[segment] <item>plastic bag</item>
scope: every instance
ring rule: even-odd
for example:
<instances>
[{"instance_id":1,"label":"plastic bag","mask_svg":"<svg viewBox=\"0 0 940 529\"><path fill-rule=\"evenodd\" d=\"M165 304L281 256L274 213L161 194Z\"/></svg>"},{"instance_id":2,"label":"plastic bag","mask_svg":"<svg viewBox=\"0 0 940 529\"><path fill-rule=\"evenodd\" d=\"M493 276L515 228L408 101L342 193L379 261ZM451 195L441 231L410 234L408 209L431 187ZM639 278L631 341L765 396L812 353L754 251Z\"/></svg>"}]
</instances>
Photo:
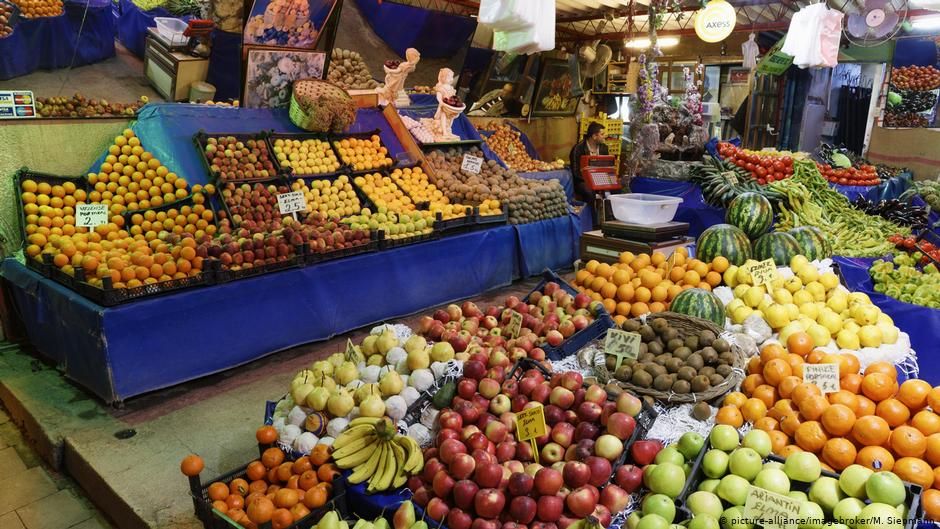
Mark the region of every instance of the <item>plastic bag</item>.
<instances>
[{"instance_id":1,"label":"plastic bag","mask_svg":"<svg viewBox=\"0 0 940 529\"><path fill-rule=\"evenodd\" d=\"M537 3L531 0L481 0L479 9L478 22L495 30L505 32L522 30L534 27L538 10Z\"/></svg>"},{"instance_id":2,"label":"plastic bag","mask_svg":"<svg viewBox=\"0 0 940 529\"><path fill-rule=\"evenodd\" d=\"M497 51L506 51L512 53L528 54L551 50L555 48L555 3L547 2L537 7L538 16L534 26L525 30L504 32L500 31L494 32L493 43L493 49Z\"/></svg>"}]
</instances>

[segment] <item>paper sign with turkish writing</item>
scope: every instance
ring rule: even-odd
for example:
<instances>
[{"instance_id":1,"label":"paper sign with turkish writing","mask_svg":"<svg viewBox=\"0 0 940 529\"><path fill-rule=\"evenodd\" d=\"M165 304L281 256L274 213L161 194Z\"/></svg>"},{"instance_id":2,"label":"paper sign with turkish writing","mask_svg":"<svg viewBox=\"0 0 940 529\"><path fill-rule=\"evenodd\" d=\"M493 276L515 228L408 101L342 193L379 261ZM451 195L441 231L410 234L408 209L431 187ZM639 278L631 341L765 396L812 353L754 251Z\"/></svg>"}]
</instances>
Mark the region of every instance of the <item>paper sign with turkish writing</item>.
<instances>
[{"instance_id":1,"label":"paper sign with turkish writing","mask_svg":"<svg viewBox=\"0 0 940 529\"><path fill-rule=\"evenodd\" d=\"M277 198L279 210L282 215L286 215L298 212L306 211L307 205L303 192L299 191L293 191L295 192L282 193L277 195Z\"/></svg>"},{"instance_id":2,"label":"paper sign with turkish writing","mask_svg":"<svg viewBox=\"0 0 940 529\"><path fill-rule=\"evenodd\" d=\"M77 204L75 208L75 225L78 227L85 227L92 228L109 223L108 210L107 204Z\"/></svg>"},{"instance_id":3,"label":"paper sign with turkish writing","mask_svg":"<svg viewBox=\"0 0 940 529\"><path fill-rule=\"evenodd\" d=\"M836 392L840 390L839 365L830 363L825 363L821 364L807 364L803 365L803 381L814 384L824 393Z\"/></svg>"},{"instance_id":4,"label":"paper sign with turkish writing","mask_svg":"<svg viewBox=\"0 0 940 529\"><path fill-rule=\"evenodd\" d=\"M750 486L744 507L743 516L749 520L760 521L754 525L760 525L765 529L795 529L798 525L800 510L800 500L776 493L754 486Z\"/></svg>"},{"instance_id":5,"label":"paper sign with turkish writing","mask_svg":"<svg viewBox=\"0 0 940 529\"><path fill-rule=\"evenodd\" d=\"M774 281L778 279L779 275L777 271L775 263L772 258L752 264L746 270L751 274L754 286L765 285L769 285Z\"/></svg>"},{"instance_id":6,"label":"paper sign with turkish writing","mask_svg":"<svg viewBox=\"0 0 940 529\"><path fill-rule=\"evenodd\" d=\"M624 359L636 359L638 356L640 344L642 340L639 334L618 329L609 329L606 334L604 350L606 354L617 357L617 363L615 369L620 367Z\"/></svg>"},{"instance_id":7,"label":"paper sign with turkish writing","mask_svg":"<svg viewBox=\"0 0 940 529\"><path fill-rule=\"evenodd\" d=\"M510 321L507 327L511 338L517 338L521 330L523 318L522 314L516 311L511 311Z\"/></svg>"},{"instance_id":8,"label":"paper sign with turkish writing","mask_svg":"<svg viewBox=\"0 0 940 529\"><path fill-rule=\"evenodd\" d=\"M547 431L547 427L544 416L544 410L543 406L539 405L518 412L515 417L516 423L516 434L518 440L523 441L537 438L543 436Z\"/></svg>"},{"instance_id":9,"label":"paper sign with turkish writing","mask_svg":"<svg viewBox=\"0 0 940 529\"><path fill-rule=\"evenodd\" d=\"M462 161L461 170L469 172L475 174L479 174L484 160L482 157L480 157L468 154L464 154Z\"/></svg>"}]
</instances>

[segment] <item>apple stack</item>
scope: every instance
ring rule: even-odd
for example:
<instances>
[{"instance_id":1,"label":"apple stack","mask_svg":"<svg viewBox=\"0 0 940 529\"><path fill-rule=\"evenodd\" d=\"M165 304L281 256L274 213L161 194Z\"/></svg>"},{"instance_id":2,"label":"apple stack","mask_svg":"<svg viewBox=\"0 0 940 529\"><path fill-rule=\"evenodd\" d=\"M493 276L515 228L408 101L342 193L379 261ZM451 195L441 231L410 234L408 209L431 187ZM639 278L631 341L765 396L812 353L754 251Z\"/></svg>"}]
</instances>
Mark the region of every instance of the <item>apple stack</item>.
<instances>
[{"instance_id":1,"label":"apple stack","mask_svg":"<svg viewBox=\"0 0 940 529\"><path fill-rule=\"evenodd\" d=\"M453 529L498 529L522 525L535 529L557 529L593 514L604 527L610 523L612 514L623 510L629 503L629 493L617 485L608 483L628 444L638 432L636 418L642 410L641 401L629 393L621 393L616 400L610 400L604 388L596 384L584 387L582 376L575 372L557 373L547 378L539 369L524 371L520 379L507 378L502 367L489 368L474 353L466 363L451 407L441 411L435 445L425 450L425 467L420 476L412 477L408 483L415 501L431 519ZM537 455L529 443L520 441L514 432L517 412L542 406L547 432L536 439Z\"/></svg>"}]
</instances>

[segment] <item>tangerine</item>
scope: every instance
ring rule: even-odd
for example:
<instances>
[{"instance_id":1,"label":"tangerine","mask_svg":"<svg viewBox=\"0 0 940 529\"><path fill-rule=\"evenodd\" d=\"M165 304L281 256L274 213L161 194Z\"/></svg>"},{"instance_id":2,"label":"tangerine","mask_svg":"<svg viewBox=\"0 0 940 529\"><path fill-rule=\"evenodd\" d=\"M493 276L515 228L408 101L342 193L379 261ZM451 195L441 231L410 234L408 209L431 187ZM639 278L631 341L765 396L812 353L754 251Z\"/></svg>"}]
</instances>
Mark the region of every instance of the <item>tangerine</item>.
<instances>
[{"instance_id":1,"label":"tangerine","mask_svg":"<svg viewBox=\"0 0 940 529\"><path fill-rule=\"evenodd\" d=\"M782 421L782 419L788 415L795 414L798 410L790 399L781 399L774 403L774 406L769 409L767 415L772 418L776 419L778 421Z\"/></svg>"},{"instance_id":2,"label":"tangerine","mask_svg":"<svg viewBox=\"0 0 940 529\"><path fill-rule=\"evenodd\" d=\"M737 407L727 405L720 408L717 413L715 419L716 424L721 424L730 425L735 428L739 428L743 425L744 419L742 413Z\"/></svg>"},{"instance_id":3,"label":"tangerine","mask_svg":"<svg viewBox=\"0 0 940 529\"><path fill-rule=\"evenodd\" d=\"M928 396L932 390L931 386L926 381L918 379L909 379L901 384L898 391L897 399L905 405L910 411L917 411L927 406L928 400Z\"/></svg>"},{"instance_id":4,"label":"tangerine","mask_svg":"<svg viewBox=\"0 0 940 529\"><path fill-rule=\"evenodd\" d=\"M835 438L827 440L822 450L822 460L836 471L840 471L845 468L854 463L857 456L857 452L855 447L849 440L842 438Z\"/></svg>"},{"instance_id":5,"label":"tangerine","mask_svg":"<svg viewBox=\"0 0 940 529\"><path fill-rule=\"evenodd\" d=\"M779 430L772 430L767 433L770 435L772 446L772 452L779 455L780 453L787 444L789 444L790 440L789 436L783 432Z\"/></svg>"},{"instance_id":6,"label":"tangerine","mask_svg":"<svg viewBox=\"0 0 940 529\"><path fill-rule=\"evenodd\" d=\"M879 402L895 395L898 389L898 385L896 380L887 374L880 372L872 372L865 375L862 381L862 393L867 397L876 402Z\"/></svg>"},{"instance_id":7,"label":"tangerine","mask_svg":"<svg viewBox=\"0 0 940 529\"><path fill-rule=\"evenodd\" d=\"M740 408L743 418L750 423L755 423L766 416L768 408L764 401L758 398L754 398L752 397L746 401L744 405Z\"/></svg>"},{"instance_id":8,"label":"tangerine","mask_svg":"<svg viewBox=\"0 0 940 529\"><path fill-rule=\"evenodd\" d=\"M816 364L820 363L823 358L827 353L824 351L819 349L815 349L810 353L806 356L806 362L812 364Z\"/></svg>"},{"instance_id":9,"label":"tangerine","mask_svg":"<svg viewBox=\"0 0 940 529\"><path fill-rule=\"evenodd\" d=\"M819 453L827 441L828 437L820 423L816 421L807 421L799 425L795 432L794 437L797 445L802 449L810 452Z\"/></svg>"},{"instance_id":10,"label":"tangerine","mask_svg":"<svg viewBox=\"0 0 940 529\"><path fill-rule=\"evenodd\" d=\"M804 357L811 353L814 346L814 342L812 338L808 333L800 331L790 335L787 340L787 350L791 353Z\"/></svg>"},{"instance_id":11,"label":"tangerine","mask_svg":"<svg viewBox=\"0 0 940 529\"><path fill-rule=\"evenodd\" d=\"M858 403L858 407L857 405L856 415L860 417L868 415L875 415L876 408L876 404L870 399L862 395L857 395Z\"/></svg>"},{"instance_id":12,"label":"tangerine","mask_svg":"<svg viewBox=\"0 0 940 529\"><path fill-rule=\"evenodd\" d=\"M767 384L775 387L779 385L782 381L785 378L792 375L792 369L789 363L784 359L777 358L765 363L764 364L762 375Z\"/></svg>"},{"instance_id":13,"label":"tangerine","mask_svg":"<svg viewBox=\"0 0 940 529\"><path fill-rule=\"evenodd\" d=\"M779 424L777 420L770 417L765 416L754 422L754 428L768 432L774 431L779 429Z\"/></svg>"},{"instance_id":14,"label":"tangerine","mask_svg":"<svg viewBox=\"0 0 940 529\"><path fill-rule=\"evenodd\" d=\"M802 383L802 378L792 375L791 375L783 378L777 386L778 392L781 398L788 399L791 397L793 391L798 385Z\"/></svg>"},{"instance_id":15,"label":"tangerine","mask_svg":"<svg viewBox=\"0 0 940 529\"><path fill-rule=\"evenodd\" d=\"M774 359L779 358L781 359L786 358L787 352L781 345L772 342L771 344L765 345L761 351L760 356L761 362L765 364Z\"/></svg>"},{"instance_id":16,"label":"tangerine","mask_svg":"<svg viewBox=\"0 0 940 529\"><path fill-rule=\"evenodd\" d=\"M932 410L936 412L940 412L940 386L932 388L927 397L928 404Z\"/></svg>"},{"instance_id":17,"label":"tangerine","mask_svg":"<svg viewBox=\"0 0 940 529\"><path fill-rule=\"evenodd\" d=\"M932 467L925 461L916 457L902 457L896 461L892 471L901 479L921 486L926 489L931 487L934 482L934 473Z\"/></svg>"},{"instance_id":18,"label":"tangerine","mask_svg":"<svg viewBox=\"0 0 940 529\"><path fill-rule=\"evenodd\" d=\"M736 391L726 395L722 402L723 405L729 405L737 407L740 407L747 401L748 397L742 393Z\"/></svg>"},{"instance_id":19,"label":"tangerine","mask_svg":"<svg viewBox=\"0 0 940 529\"><path fill-rule=\"evenodd\" d=\"M744 394L748 396L752 396L755 389L760 385L765 384L765 380L761 374L753 374L746 376L741 385L741 390Z\"/></svg>"},{"instance_id":20,"label":"tangerine","mask_svg":"<svg viewBox=\"0 0 940 529\"><path fill-rule=\"evenodd\" d=\"M940 466L940 433L935 433L926 437L925 442L926 444L924 458L933 466Z\"/></svg>"},{"instance_id":21,"label":"tangerine","mask_svg":"<svg viewBox=\"0 0 940 529\"><path fill-rule=\"evenodd\" d=\"M754 389L753 397L757 398L763 401L768 408L774 405L778 398L778 394L776 388L767 384L763 384Z\"/></svg>"},{"instance_id":22,"label":"tangerine","mask_svg":"<svg viewBox=\"0 0 940 529\"><path fill-rule=\"evenodd\" d=\"M895 380L897 379L897 371L895 367L892 363L885 361L876 361L866 367L864 374L866 376L873 373L881 373L887 375Z\"/></svg>"},{"instance_id":23,"label":"tangerine","mask_svg":"<svg viewBox=\"0 0 940 529\"><path fill-rule=\"evenodd\" d=\"M906 423L910 416L910 411L900 400L893 398L888 398L878 403L876 407L876 414L886 420L890 427L894 428Z\"/></svg>"},{"instance_id":24,"label":"tangerine","mask_svg":"<svg viewBox=\"0 0 940 529\"><path fill-rule=\"evenodd\" d=\"M839 391L828 394L827 398L831 404L841 404L846 406L854 412L858 409L858 397L854 394L845 390L839 390Z\"/></svg>"},{"instance_id":25,"label":"tangerine","mask_svg":"<svg viewBox=\"0 0 940 529\"><path fill-rule=\"evenodd\" d=\"M891 434L890 428L884 419L875 415L868 415L857 419L852 428L852 437L860 444L864 446L881 446L888 440Z\"/></svg>"},{"instance_id":26,"label":"tangerine","mask_svg":"<svg viewBox=\"0 0 940 529\"><path fill-rule=\"evenodd\" d=\"M801 424L798 414L793 413L783 417L780 421L780 427L782 432L789 436L794 436L797 430Z\"/></svg>"},{"instance_id":27,"label":"tangerine","mask_svg":"<svg viewBox=\"0 0 940 529\"><path fill-rule=\"evenodd\" d=\"M856 463L872 470L891 471L895 462L893 455L888 450L881 446L865 446L859 450L856 459Z\"/></svg>"},{"instance_id":28,"label":"tangerine","mask_svg":"<svg viewBox=\"0 0 940 529\"><path fill-rule=\"evenodd\" d=\"M820 421L827 432L833 435L840 436L844 436L851 432L854 423L856 419L855 413L847 406L842 404L832 404L822 412Z\"/></svg>"},{"instance_id":29,"label":"tangerine","mask_svg":"<svg viewBox=\"0 0 940 529\"><path fill-rule=\"evenodd\" d=\"M814 421L818 420L829 406L828 400L823 395L810 395L803 399L799 404L799 409L803 418L810 421Z\"/></svg>"},{"instance_id":30,"label":"tangerine","mask_svg":"<svg viewBox=\"0 0 940 529\"><path fill-rule=\"evenodd\" d=\"M759 356L754 356L749 359L747 366L747 375L757 374L761 374L763 370L763 364Z\"/></svg>"},{"instance_id":31,"label":"tangerine","mask_svg":"<svg viewBox=\"0 0 940 529\"><path fill-rule=\"evenodd\" d=\"M822 392L817 385L809 383L801 383L792 390L791 399L798 407L802 401L808 397L815 395L818 396L822 396Z\"/></svg>"},{"instance_id":32,"label":"tangerine","mask_svg":"<svg viewBox=\"0 0 940 529\"><path fill-rule=\"evenodd\" d=\"M926 438L920 431L913 427L909 426L898 426L891 434L889 439L890 447L895 454L902 457L913 457L918 458L924 455L926 450Z\"/></svg>"},{"instance_id":33,"label":"tangerine","mask_svg":"<svg viewBox=\"0 0 940 529\"><path fill-rule=\"evenodd\" d=\"M934 521L940 521L940 490L933 489L929 489L924 491L921 497L921 506L922 506L926 517Z\"/></svg>"}]
</instances>

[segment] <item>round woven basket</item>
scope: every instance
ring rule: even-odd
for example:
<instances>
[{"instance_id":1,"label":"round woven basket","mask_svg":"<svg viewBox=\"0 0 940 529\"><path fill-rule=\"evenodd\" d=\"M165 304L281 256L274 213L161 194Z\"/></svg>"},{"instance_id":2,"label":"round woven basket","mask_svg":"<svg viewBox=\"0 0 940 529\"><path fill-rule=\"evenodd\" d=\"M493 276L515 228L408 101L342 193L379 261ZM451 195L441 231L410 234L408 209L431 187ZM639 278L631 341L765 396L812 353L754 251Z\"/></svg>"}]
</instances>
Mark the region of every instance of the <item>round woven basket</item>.
<instances>
[{"instance_id":1,"label":"round woven basket","mask_svg":"<svg viewBox=\"0 0 940 529\"><path fill-rule=\"evenodd\" d=\"M732 371L721 384L714 386L703 392L682 394L637 386L631 383L617 380L607 368L605 362L606 356L602 353L596 355L594 363L595 375L602 384L612 382L638 395L649 396L659 401L669 403L686 403L707 401L731 391L744 379L747 357L746 352L732 340L728 340L731 344L731 351L734 355L734 362ZM704 330L710 330L718 337L729 337L722 329L710 321L672 312L663 312L643 316L637 319L644 321L655 318L665 319L671 327L677 329L683 338ZM598 349L603 349L603 336L598 344Z\"/></svg>"}]
</instances>

